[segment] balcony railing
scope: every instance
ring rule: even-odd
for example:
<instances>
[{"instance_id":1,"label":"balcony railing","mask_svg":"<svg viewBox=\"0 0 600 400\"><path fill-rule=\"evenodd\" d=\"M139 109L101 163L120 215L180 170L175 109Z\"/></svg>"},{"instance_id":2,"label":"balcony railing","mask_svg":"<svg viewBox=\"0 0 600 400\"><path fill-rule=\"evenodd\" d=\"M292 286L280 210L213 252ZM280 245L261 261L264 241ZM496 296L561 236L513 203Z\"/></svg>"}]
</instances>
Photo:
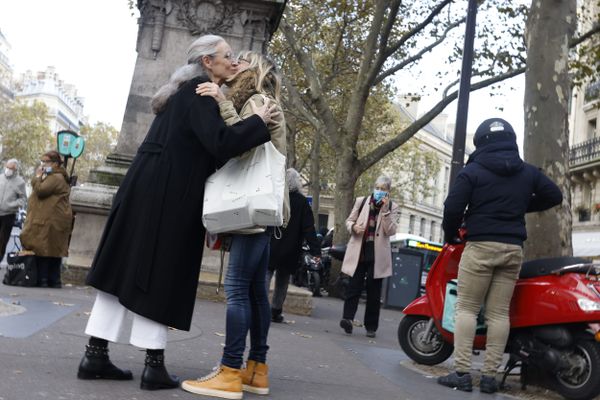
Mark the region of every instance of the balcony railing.
<instances>
[{"instance_id":1,"label":"balcony railing","mask_svg":"<svg viewBox=\"0 0 600 400\"><path fill-rule=\"evenodd\" d=\"M596 160L600 160L600 138L597 137L578 144L571 147L569 160L571 166L574 166L589 162Z\"/></svg>"},{"instance_id":2,"label":"balcony railing","mask_svg":"<svg viewBox=\"0 0 600 400\"><path fill-rule=\"evenodd\" d=\"M587 103L591 102L600 98L600 81L596 81L586 86L584 97L585 102Z\"/></svg>"}]
</instances>

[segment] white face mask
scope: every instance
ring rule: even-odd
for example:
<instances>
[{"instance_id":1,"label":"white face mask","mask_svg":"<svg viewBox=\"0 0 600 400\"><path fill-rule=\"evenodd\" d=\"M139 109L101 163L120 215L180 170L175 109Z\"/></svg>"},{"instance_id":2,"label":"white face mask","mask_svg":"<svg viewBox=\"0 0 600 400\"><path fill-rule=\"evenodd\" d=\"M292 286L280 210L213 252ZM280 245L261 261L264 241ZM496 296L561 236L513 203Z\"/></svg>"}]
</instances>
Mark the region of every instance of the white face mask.
<instances>
[{"instance_id":1,"label":"white face mask","mask_svg":"<svg viewBox=\"0 0 600 400\"><path fill-rule=\"evenodd\" d=\"M6 177L10 177L13 176L15 171L9 168L5 168L4 173Z\"/></svg>"}]
</instances>

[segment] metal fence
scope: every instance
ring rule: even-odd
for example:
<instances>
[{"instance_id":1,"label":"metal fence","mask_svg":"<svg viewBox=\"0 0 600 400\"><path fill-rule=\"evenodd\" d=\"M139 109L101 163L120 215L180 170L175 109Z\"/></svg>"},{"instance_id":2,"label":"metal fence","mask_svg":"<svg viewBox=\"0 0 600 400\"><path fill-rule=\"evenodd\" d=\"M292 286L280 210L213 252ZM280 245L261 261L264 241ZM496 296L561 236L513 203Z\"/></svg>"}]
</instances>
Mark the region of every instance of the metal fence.
<instances>
[{"instance_id":1,"label":"metal fence","mask_svg":"<svg viewBox=\"0 0 600 400\"><path fill-rule=\"evenodd\" d=\"M569 160L571 166L573 166L585 163L592 161L596 159L600 159L600 138L593 138L578 144L571 147L570 152L570 156Z\"/></svg>"}]
</instances>

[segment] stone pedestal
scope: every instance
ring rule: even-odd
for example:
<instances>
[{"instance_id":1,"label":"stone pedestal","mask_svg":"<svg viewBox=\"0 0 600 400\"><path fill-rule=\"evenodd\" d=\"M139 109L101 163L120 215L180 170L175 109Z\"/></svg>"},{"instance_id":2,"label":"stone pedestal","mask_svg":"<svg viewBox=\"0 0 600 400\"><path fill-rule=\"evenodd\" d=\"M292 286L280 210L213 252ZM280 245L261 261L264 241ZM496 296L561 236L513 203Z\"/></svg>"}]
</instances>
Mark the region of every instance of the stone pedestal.
<instances>
[{"instance_id":1,"label":"stone pedestal","mask_svg":"<svg viewBox=\"0 0 600 400\"><path fill-rule=\"evenodd\" d=\"M186 49L196 37L209 33L223 36L230 44L234 52L246 49L263 52L277 26L285 5L285 0L138 0L137 4L140 11L138 38L136 48L138 55L120 134L114 153L108 156L105 165L91 172L90 182L73 189L71 199L76 218L67 262L70 270L67 275L90 266L98 244L115 193L124 176L139 145L143 140L154 117L150 107L150 99L176 69L186 63ZM218 255L212 252L206 252L206 267L210 270L216 270ZM84 271L73 276L85 275Z\"/></svg>"}]
</instances>

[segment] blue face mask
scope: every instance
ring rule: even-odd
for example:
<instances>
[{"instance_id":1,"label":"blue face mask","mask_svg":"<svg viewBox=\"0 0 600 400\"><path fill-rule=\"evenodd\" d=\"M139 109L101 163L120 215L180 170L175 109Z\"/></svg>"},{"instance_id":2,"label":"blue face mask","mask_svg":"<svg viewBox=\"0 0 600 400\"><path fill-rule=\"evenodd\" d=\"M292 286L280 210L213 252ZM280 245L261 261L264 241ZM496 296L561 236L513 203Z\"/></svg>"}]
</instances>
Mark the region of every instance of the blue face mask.
<instances>
[{"instance_id":1,"label":"blue face mask","mask_svg":"<svg viewBox=\"0 0 600 400\"><path fill-rule=\"evenodd\" d=\"M378 203L382 201L382 200L388 193L388 192L376 189L375 189L373 193L373 197L375 201L376 202Z\"/></svg>"},{"instance_id":2,"label":"blue face mask","mask_svg":"<svg viewBox=\"0 0 600 400\"><path fill-rule=\"evenodd\" d=\"M53 170L51 166L46 166L48 167L44 167L44 171L47 175L48 174L52 173L52 169Z\"/></svg>"}]
</instances>

